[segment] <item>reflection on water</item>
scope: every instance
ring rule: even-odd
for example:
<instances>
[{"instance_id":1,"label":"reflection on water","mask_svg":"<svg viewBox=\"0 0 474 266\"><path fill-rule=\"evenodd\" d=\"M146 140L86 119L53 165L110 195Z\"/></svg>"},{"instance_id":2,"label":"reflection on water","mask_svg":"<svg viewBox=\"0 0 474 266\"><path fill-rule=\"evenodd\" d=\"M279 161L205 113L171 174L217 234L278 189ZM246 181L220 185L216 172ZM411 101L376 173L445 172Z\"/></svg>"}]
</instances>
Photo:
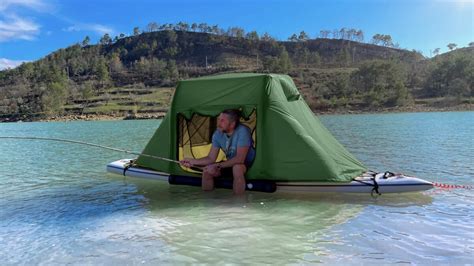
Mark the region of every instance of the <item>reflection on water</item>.
<instances>
[{"instance_id":1,"label":"reflection on water","mask_svg":"<svg viewBox=\"0 0 474 266\"><path fill-rule=\"evenodd\" d=\"M124 155L87 147L30 141L2 141L0 143L0 159L4 163L0 174L0 256L6 264L52 264L104 264L207 263L309 263L313 262L336 263L414 263L423 264L427 262L457 264L473 263L474 241L473 210L474 196L472 190L434 190L423 193L386 195L373 199L370 195L328 194L249 193L242 197L231 197L231 190L219 190L203 194L198 187L179 186L106 174L105 164ZM453 113L325 116L321 119L354 154L371 168L379 170L401 170L431 180L444 183L471 184L474 173L472 132L474 132L473 113ZM159 120L136 121L0 124L0 135L55 137L74 139L134 150L141 150L158 125Z\"/></svg>"}]
</instances>

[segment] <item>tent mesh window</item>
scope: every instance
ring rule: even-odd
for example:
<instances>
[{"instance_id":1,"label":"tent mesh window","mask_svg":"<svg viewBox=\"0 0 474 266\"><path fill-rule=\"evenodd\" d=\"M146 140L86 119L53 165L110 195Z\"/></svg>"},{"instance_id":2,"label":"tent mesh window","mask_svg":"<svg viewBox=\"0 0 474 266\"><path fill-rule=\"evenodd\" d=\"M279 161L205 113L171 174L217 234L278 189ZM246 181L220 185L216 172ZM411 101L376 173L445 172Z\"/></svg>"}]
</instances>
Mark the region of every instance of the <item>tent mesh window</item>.
<instances>
[{"instance_id":1,"label":"tent mesh window","mask_svg":"<svg viewBox=\"0 0 474 266\"><path fill-rule=\"evenodd\" d=\"M178 113L178 159L189 158L201 158L207 156L211 148L212 142L212 136L217 127L217 117L204 116L194 113L191 119L187 119L182 115ZM241 118L240 123L250 128L252 135L254 146L256 145L256 111L254 110L251 114L248 119ZM225 160L225 154L220 150L217 161ZM193 170L182 168L188 171L193 171Z\"/></svg>"}]
</instances>

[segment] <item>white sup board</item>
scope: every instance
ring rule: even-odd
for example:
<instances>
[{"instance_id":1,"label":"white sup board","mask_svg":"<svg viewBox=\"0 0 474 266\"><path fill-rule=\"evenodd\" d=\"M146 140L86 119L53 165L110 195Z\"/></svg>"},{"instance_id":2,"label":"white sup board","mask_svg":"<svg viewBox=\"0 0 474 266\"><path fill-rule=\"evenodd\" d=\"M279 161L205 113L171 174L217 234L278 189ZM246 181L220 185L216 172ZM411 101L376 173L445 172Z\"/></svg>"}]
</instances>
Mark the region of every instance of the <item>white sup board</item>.
<instances>
[{"instance_id":1,"label":"white sup board","mask_svg":"<svg viewBox=\"0 0 474 266\"><path fill-rule=\"evenodd\" d=\"M247 180L247 190L270 192L318 192L363 193L397 193L423 191L433 188L433 183L419 178L407 176L400 174L392 174L380 173L375 175L372 173L366 173L361 176L356 178L352 181L347 183L311 182L279 182L264 180ZM200 186L200 177L195 177L175 176L167 173L135 167L126 167L132 159L122 159L110 163L106 166L108 172L126 176L140 178L163 181L171 184ZM223 182L219 184L216 179L216 186L219 187L231 188L231 182Z\"/></svg>"}]
</instances>

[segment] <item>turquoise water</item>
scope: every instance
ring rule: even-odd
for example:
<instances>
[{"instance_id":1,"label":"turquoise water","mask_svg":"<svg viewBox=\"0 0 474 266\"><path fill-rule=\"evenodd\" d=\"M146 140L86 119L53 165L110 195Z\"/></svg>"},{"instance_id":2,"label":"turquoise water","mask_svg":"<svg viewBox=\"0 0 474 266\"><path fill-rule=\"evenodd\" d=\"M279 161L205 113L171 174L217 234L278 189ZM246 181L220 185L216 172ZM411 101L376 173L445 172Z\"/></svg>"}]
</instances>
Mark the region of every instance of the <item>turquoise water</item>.
<instances>
[{"instance_id":1,"label":"turquoise water","mask_svg":"<svg viewBox=\"0 0 474 266\"><path fill-rule=\"evenodd\" d=\"M91 147L52 142L0 140L0 256L2 264L95 264L220 263L328 263L377 264L381 263L450 264L474 264L474 190L433 190L423 193L384 195L374 200L368 195L342 195L338 194L304 195L249 193L243 198L233 198L229 190L219 190L209 193L202 193L199 188L169 185L156 182L132 179L104 173L107 162L129 156ZM344 145L371 169L399 171L442 183L473 185L474 169L474 112L453 112L449 113L420 113L365 115L333 115L320 117L324 123ZM29 136L67 138L140 151L159 125L159 120L140 121L62 122L0 124L0 136Z\"/></svg>"}]
</instances>

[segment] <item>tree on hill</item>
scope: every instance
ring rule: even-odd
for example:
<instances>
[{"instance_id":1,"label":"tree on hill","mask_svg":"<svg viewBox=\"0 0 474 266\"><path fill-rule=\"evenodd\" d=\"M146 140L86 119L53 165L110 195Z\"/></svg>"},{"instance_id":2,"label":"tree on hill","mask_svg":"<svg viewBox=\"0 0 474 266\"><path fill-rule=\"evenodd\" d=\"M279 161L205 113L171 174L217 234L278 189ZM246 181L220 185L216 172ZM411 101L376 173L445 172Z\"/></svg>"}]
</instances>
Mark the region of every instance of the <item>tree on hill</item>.
<instances>
[{"instance_id":1,"label":"tree on hill","mask_svg":"<svg viewBox=\"0 0 474 266\"><path fill-rule=\"evenodd\" d=\"M292 34L288 39L290 41L294 42L298 41L298 36L296 34Z\"/></svg>"},{"instance_id":2,"label":"tree on hill","mask_svg":"<svg viewBox=\"0 0 474 266\"><path fill-rule=\"evenodd\" d=\"M188 23L184 22L181 22L181 20L175 27L176 30L183 31L189 31L190 27Z\"/></svg>"},{"instance_id":3,"label":"tree on hill","mask_svg":"<svg viewBox=\"0 0 474 266\"><path fill-rule=\"evenodd\" d=\"M259 36L257 32L255 31L251 31L246 34L246 38L251 41L257 41L259 40Z\"/></svg>"},{"instance_id":4,"label":"tree on hill","mask_svg":"<svg viewBox=\"0 0 474 266\"><path fill-rule=\"evenodd\" d=\"M196 32L196 31L198 28L198 24L196 23L192 23L191 28L192 31L195 32Z\"/></svg>"},{"instance_id":5,"label":"tree on hill","mask_svg":"<svg viewBox=\"0 0 474 266\"><path fill-rule=\"evenodd\" d=\"M49 115L53 115L60 114L67 99L69 89L68 86L68 80L66 74L62 71L56 68L54 68L51 73L49 81L45 83L41 86L41 104L43 112Z\"/></svg>"},{"instance_id":6,"label":"tree on hill","mask_svg":"<svg viewBox=\"0 0 474 266\"><path fill-rule=\"evenodd\" d=\"M267 42L271 41L275 41L275 39L268 33L266 32L262 35L261 40Z\"/></svg>"},{"instance_id":7,"label":"tree on hill","mask_svg":"<svg viewBox=\"0 0 474 266\"><path fill-rule=\"evenodd\" d=\"M227 34L228 36L232 37L243 38L245 33L243 28L237 27L232 27L228 29Z\"/></svg>"},{"instance_id":8,"label":"tree on hill","mask_svg":"<svg viewBox=\"0 0 474 266\"><path fill-rule=\"evenodd\" d=\"M440 61L434 61L431 66L428 77L425 82L424 87L426 95L430 97L451 96L471 96L472 98L474 83L474 55L466 55L462 54L460 55L455 55L444 58Z\"/></svg>"},{"instance_id":9,"label":"tree on hill","mask_svg":"<svg viewBox=\"0 0 474 266\"><path fill-rule=\"evenodd\" d=\"M112 72L117 75L123 74L125 68L121 60L119 55L116 53L114 53L111 57L109 61L109 68L111 71Z\"/></svg>"},{"instance_id":10,"label":"tree on hill","mask_svg":"<svg viewBox=\"0 0 474 266\"><path fill-rule=\"evenodd\" d=\"M393 61L386 61L376 60L363 63L358 70L353 73L351 78L356 92L366 96L366 102L372 106L395 105L405 103L411 96L405 86L405 83L407 75L405 67L401 64Z\"/></svg>"},{"instance_id":11,"label":"tree on hill","mask_svg":"<svg viewBox=\"0 0 474 266\"><path fill-rule=\"evenodd\" d=\"M382 45L388 47L393 47L394 45L392 38L390 35L380 34L375 34L372 38L372 43L378 45Z\"/></svg>"},{"instance_id":12,"label":"tree on hill","mask_svg":"<svg viewBox=\"0 0 474 266\"><path fill-rule=\"evenodd\" d=\"M449 43L447 46L450 51L454 50L455 48L456 50L457 44L453 43Z\"/></svg>"},{"instance_id":13,"label":"tree on hill","mask_svg":"<svg viewBox=\"0 0 474 266\"><path fill-rule=\"evenodd\" d=\"M356 41L360 42L364 42L364 35L363 31L359 29L360 30L357 30L355 34L356 40Z\"/></svg>"},{"instance_id":14,"label":"tree on hill","mask_svg":"<svg viewBox=\"0 0 474 266\"><path fill-rule=\"evenodd\" d=\"M99 82L102 88L109 84L110 79L109 72L106 62L106 60L104 57L100 57L95 68L95 72L97 79Z\"/></svg>"},{"instance_id":15,"label":"tree on hill","mask_svg":"<svg viewBox=\"0 0 474 266\"><path fill-rule=\"evenodd\" d=\"M329 34L332 32L328 30L320 30L319 36L321 37L319 38L324 38L324 39L329 37Z\"/></svg>"},{"instance_id":16,"label":"tree on hill","mask_svg":"<svg viewBox=\"0 0 474 266\"><path fill-rule=\"evenodd\" d=\"M88 36L86 36L82 42L82 46L88 46L90 42L90 37Z\"/></svg>"},{"instance_id":17,"label":"tree on hill","mask_svg":"<svg viewBox=\"0 0 474 266\"><path fill-rule=\"evenodd\" d=\"M155 22L150 22L147 26L147 31L150 32L158 31L159 27L159 24Z\"/></svg>"},{"instance_id":18,"label":"tree on hill","mask_svg":"<svg viewBox=\"0 0 474 266\"><path fill-rule=\"evenodd\" d=\"M291 60L285 46L279 46L279 52L278 56L274 57L275 56L268 56L264 59L263 64L264 69L269 72L274 73L288 73L292 67Z\"/></svg>"},{"instance_id":19,"label":"tree on hill","mask_svg":"<svg viewBox=\"0 0 474 266\"><path fill-rule=\"evenodd\" d=\"M306 41L310 38L309 37L305 31L301 31L299 34L297 39L299 40L297 41Z\"/></svg>"},{"instance_id":20,"label":"tree on hill","mask_svg":"<svg viewBox=\"0 0 474 266\"><path fill-rule=\"evenodd\" d=\"M133 30L133 36L137 36L141 33L139 27L134 27Z\"/></svg>"},{"instance_id":21,"label":"tree on hill","mask_svg":"<svg viewBox=\"0 0 474 266\"><path fill-rule=\"evenodd\" d=\"M108 45L112 43L112 40L109 34L107 33L106 32L100 40L99 43L102 45Z\"/></svg>"}]
</instances>

